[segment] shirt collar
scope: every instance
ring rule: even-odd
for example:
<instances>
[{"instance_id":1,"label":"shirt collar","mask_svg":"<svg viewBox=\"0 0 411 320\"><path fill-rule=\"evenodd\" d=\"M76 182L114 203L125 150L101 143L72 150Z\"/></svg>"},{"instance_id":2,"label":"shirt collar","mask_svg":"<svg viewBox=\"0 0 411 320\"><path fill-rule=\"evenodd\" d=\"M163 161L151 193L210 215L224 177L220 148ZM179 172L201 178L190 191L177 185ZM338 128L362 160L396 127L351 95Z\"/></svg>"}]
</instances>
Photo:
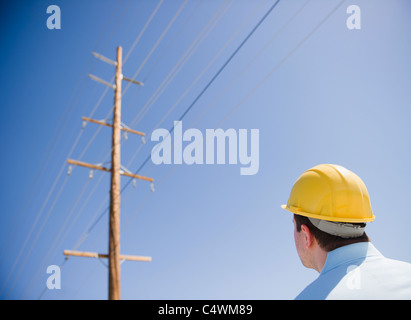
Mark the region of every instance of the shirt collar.
<instances>
[{"instance_id":1,"label":"shirt collar","mask_svg":"<svg viewBox=\"0 0 411 320\"><path fill-rule=\"evenodd\" d=\"M332 251L327 254L327 258L323 268L320 274L324 274L332 269L342 265L350 263L354 264L356 260L361 261L368 257L375 256L383 256L370 242L360 242L338 248Z\"/></svg>"}]
</instances>

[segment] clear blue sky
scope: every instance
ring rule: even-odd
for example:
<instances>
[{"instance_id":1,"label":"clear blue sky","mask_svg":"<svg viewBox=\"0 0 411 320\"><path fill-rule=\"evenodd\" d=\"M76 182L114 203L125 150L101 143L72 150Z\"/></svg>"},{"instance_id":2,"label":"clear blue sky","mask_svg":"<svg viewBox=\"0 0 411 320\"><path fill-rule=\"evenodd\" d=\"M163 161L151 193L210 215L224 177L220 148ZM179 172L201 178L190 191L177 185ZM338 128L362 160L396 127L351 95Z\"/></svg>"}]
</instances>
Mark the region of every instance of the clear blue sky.
<instances>
[{"instance_id":1,"label":"clear blue sky","mask_svg":"<svg viewBox=\"0 0 411 320\"><path fill-rule=\"evenodd\" d=\"M153 262L125 262L122 266L122 299L292 299L318 275L303 267L294 248L292 215L280 208L287 200L292 184L304 170L321 163L337 163L357 173L367 185L376 219L367 226L367 232L378 249L388 257L411 262L410 216L407 200L411 198L410 146L411 60L410 29L411 2L404 0L367 0L345 1L303 44L298 44L339 4L339 0L282 0L183 119L183 131L192 126L204 132L207 128L260 129L259 173L252 176L240 176L240 165L153 165L150 160L140 173L154 178L156 191L151 193L149 184L141 180L134 189L131 183L122 194L121 223L121 250L123 254L152 256ZM76 167L68 178L67 156L91 163L101 163L110 150L110 128L103 127L94 138L99 126L90 122L82 132L81 116L89 116L97 104L93 119L105 119L113 104L113 93L87 77L90 72L108 81L114 76L114 67L92 57L91 52L96 51L114 60L117 45L123 46L124 56L132 50L123 68L124 75L131 77L143 66L135 79L146 82L144 87L130 86L123 98L123 122L140 131L150 133L170 109L175 106L159 127L169 129L243 40L275 1L230 0L188 1L171 25L184 0L164 1L148 25L148 20L160 1L60 1L19 1L1 3L1 128L1 156L0 291L1 299L37 299L46 287L46 267L64 262L63 249L72 249L83 239L77 250L107 253L108 214L104 216L86 237L82 237L108 204L109 174L96 171L90 181L88 168ZM42 299L107 299L107 261L72 257L62 267L62 290L45 290ZM122 164L134 173L156 144L148 140L135 157L141 145L140 137L130 135L122 145ZM48 30L46 8L53 3L61 7L61 30ZM361 7L361 30L348 30L346 9L351 3ZM150 107L140 121L133 121L145 105ZM157 99L152 98L158 88L165 88ZM177 73L163 82L174 68ZM234 107L234 112L221 123ZM129 181L123 176L122 186Z\"/></svg>"}]
</instances>

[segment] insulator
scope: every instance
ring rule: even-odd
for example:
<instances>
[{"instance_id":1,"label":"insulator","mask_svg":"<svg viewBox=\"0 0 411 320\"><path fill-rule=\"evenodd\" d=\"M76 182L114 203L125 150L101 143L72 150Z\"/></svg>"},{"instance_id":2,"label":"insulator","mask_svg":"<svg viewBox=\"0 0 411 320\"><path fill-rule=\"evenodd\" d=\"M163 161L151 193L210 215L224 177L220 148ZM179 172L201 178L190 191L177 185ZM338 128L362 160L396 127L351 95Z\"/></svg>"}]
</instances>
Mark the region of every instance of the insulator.
<instances>
[{"instance_id":1,"label":"insulator","mask_svg":"<svg viewBox=\"0 0 411 320\"><path fill-rule=\"evenodd\" d=\"M143 144L147 143L146 142L145 138L143 135L141 139Z\"/></svg>"},{"instance_id":2,"label":"insulator","mask_svg":"<svg viewBox=\"0 0 411 320\"><path fill-rule=\"evenodd\" d=\"M155 191L154 184L152 181L150 184L151 191L154 192Z\"/></svg>"},{"instance_id":3,"label":"insulator","mask_svg":"<svg viewBox=\"0 0 411 320\"><path fill-rule=\"evenodd\" d=\"M92 179L93 177L93 170L90 170L89 175L89 179Z\"/></svg>"},{"instance_id":4,"label":"insulator","mask_svg":"<svg viewBox=\"0 0 411 320\"><path fill-rule=\"evenodd\" d=\"M87 123L88 122L84 121L82 123L82 129L85 129Z\"/></svg>"},{"instance_id":5,"label":"insulator","mask_svg":"<svg viewBox=\"0 0 411 320\"><path fill-rule=\"evenodd\" d=\"M127 132L125 130L124 132L124 139L127 140L128 138Z\"/></svg>"},{"instance_id":6,"label":"insulator","mask_svg":"<svg viewBox=\"0 0 411 320\"><path fill-rule=\"evenodd\" d=\"M72 171L72 167L73 166L69 165L67 175L70 176Z\"/></svg>"},{"instance_id":7,"label":"insulator","mask_svg":"<svg viewBox=\"0 0 411 320\"><path fill-rule=\"evenodd\" d=\"M132 180L133 184L133 187L136 188L137 184L137 183L136 179L134 179Z\"/></svg>"}]
</instances>

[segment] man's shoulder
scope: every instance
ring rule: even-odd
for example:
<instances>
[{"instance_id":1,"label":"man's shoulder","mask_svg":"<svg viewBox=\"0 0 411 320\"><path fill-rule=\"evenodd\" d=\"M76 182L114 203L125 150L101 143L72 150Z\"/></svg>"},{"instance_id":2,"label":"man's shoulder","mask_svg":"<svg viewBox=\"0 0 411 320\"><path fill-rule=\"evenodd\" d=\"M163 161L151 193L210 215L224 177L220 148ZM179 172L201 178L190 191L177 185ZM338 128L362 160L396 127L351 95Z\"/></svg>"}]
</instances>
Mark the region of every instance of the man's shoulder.
<instances>
[{"instance_id":1,"label":"man's shoulder","mask_svg":"<svg viewBox=\"0 0 411 320\"><path fill-rule=\"evenodd\" d=\"M380 275L389 278L394 278L402 275L407 278L411 281L411 263L399 260L389 258L382 256L377 257L368 257L360 266L364 271L371 274Z\"/></svg>"},{"instance_id":2,"label":"man's shoulder","mask_svg":"<svg viewBox=\"0 0 411 320\"><path fill-rule=\"evenodd\" d=\"M298 300L314 300L337 299L411 299L411 263L379 256L377 257L370 257L357 264L342 264L322 274L302 291L295 299Z\"/></svg>"},{"instance_id":3,"label":"man's shoulder","mask_svg":"<svg viewBox=\"0 0 411 320\"><path fill-rule=\"evenodd\" d=\"M411 263L399 260L387 258L385 258L385 262L390 265L397 268L403 269L406 271L411 271Z\"/></svg>"}]
</instances>

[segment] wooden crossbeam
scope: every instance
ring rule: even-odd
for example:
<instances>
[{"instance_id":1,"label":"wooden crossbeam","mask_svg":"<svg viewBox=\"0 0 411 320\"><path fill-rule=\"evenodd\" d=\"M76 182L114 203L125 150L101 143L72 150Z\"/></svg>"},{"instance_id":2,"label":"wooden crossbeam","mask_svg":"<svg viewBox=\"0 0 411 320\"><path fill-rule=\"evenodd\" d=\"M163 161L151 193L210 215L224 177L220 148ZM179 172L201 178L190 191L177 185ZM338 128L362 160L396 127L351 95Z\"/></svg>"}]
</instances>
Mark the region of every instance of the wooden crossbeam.
<instances>
[{"instance_id":1,"label":"wooden crossbeam","mask_svg":"<svg viewBox=\"0 0 411 320\"><path fill-rule=\"evenodd\" d=\"M111 64L115 66L117 66L117 62L110 59L98 53L94 52L91 53L97 58L107 63Z\"/></svg>"},{"instance_id":2,"label":"wooden crossbeam","mask_svg":"<svg viewBox=\"0 0 411 320\"><path fill-rule=\"evenodd\" d=\"M112 125L106 122L89 118L85 117L82 117L82 120L102 125L109 127L112 127ZM145 135L145 133L141 132L128 128L125 127L121 127L121 130L124 131L136 134L144 137Z\"/></svg>"},{"instance_id":3,"label":"wooden crossbeam","mask_svg":"<svg viewBox=\"0 0 411 320\"><path fill-rule=\"evenodd\" d=\"M108 254L103 254L92 252L85 252L69 250L64 250L64 255L69 256L87 257L92 258L108 258ZM151 262L152 258L148 256L142 256L124 255L120 255L120 260L138 261Z\"/></svg>"},{"instance_id":4,"label":"wooden crossbeam","mask_svg":"<svg viewBox=\"0 0 411 320\"><path fill-rule=\"evenodd\" d=\"M116 89L116 85L111 84L100 78L91 74L87 75L94 80L103 84L107 86L113 88L111 89Z\"/></svg>"},{"instance_id":5,"label":"wooden crossbeam","mask_svg":"<svg viewBox=\"0 0 411 320\"><path fill-rule=\"evenodd\" d=\"M131 79L123 76L123 80L136 84L141 86L145 86L144 85L142 82Z\"/></svg>"},{"instance_id":6,"label":"wooden crossbeam","mask_svg":"<svg viewBox=\"0 0 411 320\"><path fill-rule=\"evenodd\" d=\"M67 163L74 165L76 165L92 169L101 170L106 172L110 172L112 170L110 169L102 166L86 163L84 162L71 159L67 159ZM152 182L155 180L152 178L147 177L126 172L122 170L120 170L120 174L126 176L133 178L134 178L147 181Z\"/></svg>"}]
</instances>

